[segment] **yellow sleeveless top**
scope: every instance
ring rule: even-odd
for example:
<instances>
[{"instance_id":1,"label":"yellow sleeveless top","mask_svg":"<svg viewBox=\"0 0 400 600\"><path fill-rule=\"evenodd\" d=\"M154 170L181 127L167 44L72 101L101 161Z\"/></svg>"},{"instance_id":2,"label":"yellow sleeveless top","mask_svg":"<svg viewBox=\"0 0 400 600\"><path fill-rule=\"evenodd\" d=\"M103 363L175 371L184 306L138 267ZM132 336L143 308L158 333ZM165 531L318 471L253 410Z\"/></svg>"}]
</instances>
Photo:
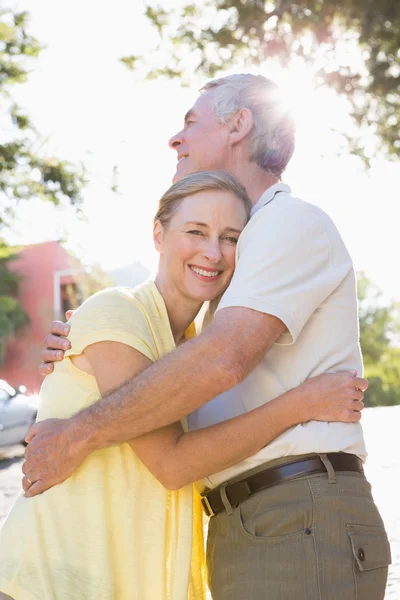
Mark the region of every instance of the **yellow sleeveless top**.
<instances>
[{"instance_id":1,"label":"yellow sleeveless top","mask_svg":"<svg viewBox=\"0 0 400 600\"><path fill-rule=\"evenodd\" d=\"M31 499L19 496L3 526L0 536L0 590L18 600L199 600L205 599L202 515L198 495L191 484L178 491L167 491L138 459L128 444L121 444L92 453L68 480ZM67 355L80 354L87 345L102 341L121 342L135 348L154 362L175 348L164 301L152 281L136 289L116 288L99 292L86 301L70 319L72 348ZM51 417L66 418L98 400L100 394L94 377L76 368L69 357L55 366L53 374L47 377L42 385L39 421Z\"/></svg>"}]
</instances>

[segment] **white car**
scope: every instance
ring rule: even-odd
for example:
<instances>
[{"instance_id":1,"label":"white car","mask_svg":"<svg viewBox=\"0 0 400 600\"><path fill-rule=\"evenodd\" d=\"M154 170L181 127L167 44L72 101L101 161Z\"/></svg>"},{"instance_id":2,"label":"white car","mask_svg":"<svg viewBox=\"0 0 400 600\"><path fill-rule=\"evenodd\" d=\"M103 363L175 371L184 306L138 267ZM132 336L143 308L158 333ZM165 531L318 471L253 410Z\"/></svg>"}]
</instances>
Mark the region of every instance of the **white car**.
<instances>
[{"instance_id":1,"label":"white car","mask_svg":"<svg viewBox=\"0 0 400 600\"><path fill-rule=\"evenodd\" d=\"M16 390L5 382L4 380L0 380L0 447L18 444L23 444L26 436L32 424L35 422L38 408L38 400L37 396L30 396L23 393L27 390L22 386Z\"/></svg>"}]
</instances>

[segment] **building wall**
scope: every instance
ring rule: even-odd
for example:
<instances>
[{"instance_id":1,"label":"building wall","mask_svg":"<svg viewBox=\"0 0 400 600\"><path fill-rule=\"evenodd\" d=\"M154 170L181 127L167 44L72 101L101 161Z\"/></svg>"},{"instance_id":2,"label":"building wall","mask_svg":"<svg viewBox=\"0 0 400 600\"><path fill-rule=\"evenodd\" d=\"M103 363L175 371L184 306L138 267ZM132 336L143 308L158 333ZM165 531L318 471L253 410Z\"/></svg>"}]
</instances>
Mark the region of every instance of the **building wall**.
<instances>
[{"instance_id":1,"label":"building wall","mask_svg":"<svg viewBox=\"0 0 400 600\"><path fill-rule=\"evenodd\" d=\"M8 344L5 363L0 368L0 378L5 380L14 387L25 385L29 393L39 393L42 379L38 371L40 360L40 354L44 338L49 331L50 324L55 317L54 312L54 289L53 285L55 272L82 268L78 260L73 257L56 241L24 247L19 253L19 257L9 263L9 269L21 275L22 279L20 286L19 300L32 321L25 332L20 332L16 338Z\"/></svg>"}]
</instances>

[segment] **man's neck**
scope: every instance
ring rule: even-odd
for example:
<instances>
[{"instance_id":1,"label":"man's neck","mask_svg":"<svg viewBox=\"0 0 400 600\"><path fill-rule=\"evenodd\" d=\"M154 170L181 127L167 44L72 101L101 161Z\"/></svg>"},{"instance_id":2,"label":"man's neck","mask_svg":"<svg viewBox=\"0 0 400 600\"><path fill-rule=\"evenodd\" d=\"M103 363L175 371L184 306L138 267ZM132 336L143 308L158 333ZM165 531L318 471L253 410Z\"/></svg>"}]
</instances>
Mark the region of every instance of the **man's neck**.
<instances>
[{"instance_id":1,"label":"man's neck","mask_svg":"<svg viewBox=\"0 0 400 600\"><path fill-rule=\"evenodd\" d=\"M242 166L238 165L232 172L242 184L245 186L251 200L253 207L258 202L262 194L269 188L279 182L279 178L278 177L268 173L261 169L254 163L248 163Z\"/></svg>"}]
</instances>

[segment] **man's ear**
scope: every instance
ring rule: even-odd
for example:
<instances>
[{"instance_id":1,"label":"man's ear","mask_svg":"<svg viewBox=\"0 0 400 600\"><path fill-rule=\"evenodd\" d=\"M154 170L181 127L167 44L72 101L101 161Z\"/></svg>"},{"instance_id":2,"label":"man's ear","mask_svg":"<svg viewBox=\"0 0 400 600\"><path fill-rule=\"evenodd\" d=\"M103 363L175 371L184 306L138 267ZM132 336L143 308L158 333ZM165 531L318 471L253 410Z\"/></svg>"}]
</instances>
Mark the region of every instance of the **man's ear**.
<instances>
[{"instance_id":1,"label":"man's ear","mask_svg":"<svg viewBox=\"0 0 400 600\"><path fill-rule=\"evenodd\" d=\"M159 252L161 252L162 245L164 234L164 229L162 223L158 220L157 219L154 223L153 230L153 238L155 249Z\"/></svg>"},{"instance_id":2,"label":"man's ear","mask_svg":"<svg viewBox=\"0 0 400 600\"><path fill-rule=\"evenodd\" d=\"M229 119L229 136L232 144L236 144L245 138L250 133L252 129L254 124L254 120L252 112L246 108L242 108Z\"/></svg>"}]
</instances>

